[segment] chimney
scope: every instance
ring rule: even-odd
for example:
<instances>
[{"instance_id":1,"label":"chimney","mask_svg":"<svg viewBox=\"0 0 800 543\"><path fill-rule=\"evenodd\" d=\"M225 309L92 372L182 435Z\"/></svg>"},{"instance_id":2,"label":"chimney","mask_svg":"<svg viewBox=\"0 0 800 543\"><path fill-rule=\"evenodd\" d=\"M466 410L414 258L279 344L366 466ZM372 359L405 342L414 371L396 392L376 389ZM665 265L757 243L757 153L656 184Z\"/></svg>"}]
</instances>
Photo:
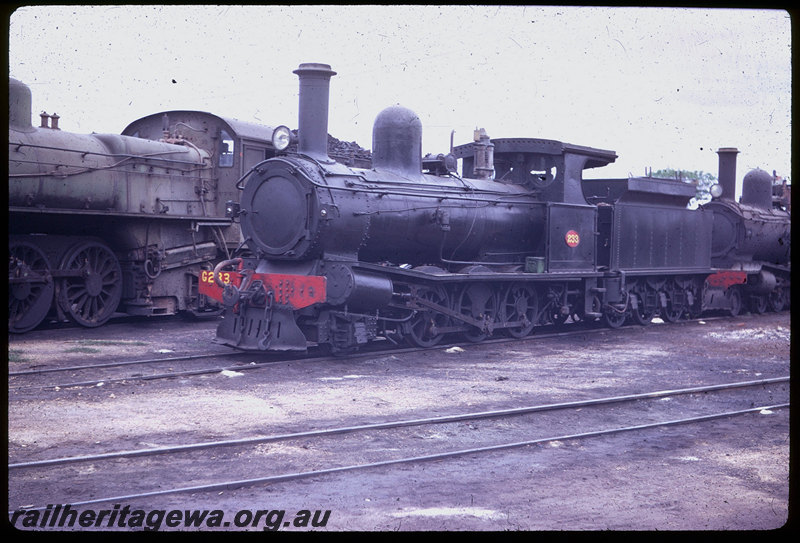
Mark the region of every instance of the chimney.
<instances>
[{"instance_id":1,"label":"chimney","mask_svg":"<svg viewBox=\"0 0 800 543\"><path fill-rule=\"evenodd\" d=\"M735 201L736 179L736 156L739 152L737 148L720 148L717 152L719 156L719 172L718 181L723 190L721 199L725 199Z\"/></svg>"},{"instance_id":2,"label":"chimney","mask_svg":"<svg viewBox=\"0 0 800 543\"><path fill-rule=\"evenodd\" d=\"M328 163L335 162L327 155L328 141L328 114L330 78L337 73L332 71L330 65L314 63L303 63L293 73L298 75L300 81L299 94L298 153L306 155L318 161Z\"/></svg>"}]
</instances>

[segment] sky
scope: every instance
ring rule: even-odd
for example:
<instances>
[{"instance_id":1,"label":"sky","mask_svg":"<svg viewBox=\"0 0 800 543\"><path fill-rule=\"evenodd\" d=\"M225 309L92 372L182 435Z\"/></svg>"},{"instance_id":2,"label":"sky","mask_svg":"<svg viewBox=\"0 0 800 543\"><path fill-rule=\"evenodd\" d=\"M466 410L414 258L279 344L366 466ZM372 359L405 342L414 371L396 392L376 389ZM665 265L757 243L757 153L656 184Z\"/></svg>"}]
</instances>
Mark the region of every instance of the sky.
<instances>
[{"instance_id":1,"label":"sky","mask_svg":"<svg viewBox=\"0 0 800 543\"><path fill-rule=\"evenodd\" d=\"M134 119L169 109L197 109L250 122L297 127L298 77L291 72L304 62L327 63L338 73L331 81L329 134L371 149L373 119L386 107L399 104L413 110L423 122L423 153L448 152L452 130L456 146L471 141L475 128L484 128L491 137L536 137L616 151L617 162L591 173L590 177L624 177L666 168L718 173L718 147L739 148L737 178L756 167L791 178L791 15L784 10L538 6L201 6L197 5L75 6L24 6L9 15L9 74L32 89L34 126L39 124L38 112L58 113L62 130L81 133L119 133Z\"/></svg>"}]
</instances>

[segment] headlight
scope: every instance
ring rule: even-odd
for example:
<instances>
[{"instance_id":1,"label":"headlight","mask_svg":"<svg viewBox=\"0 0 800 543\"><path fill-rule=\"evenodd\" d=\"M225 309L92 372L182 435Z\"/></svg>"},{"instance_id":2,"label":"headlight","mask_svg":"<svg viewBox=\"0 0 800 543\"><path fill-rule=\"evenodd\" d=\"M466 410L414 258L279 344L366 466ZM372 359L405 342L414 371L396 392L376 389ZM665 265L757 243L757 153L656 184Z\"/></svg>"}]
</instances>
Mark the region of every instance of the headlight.
<instances>
[{"instance_id":1,"label":"headlight","mask_svg":"<svg viewBox=\"0 0 800 543\"><path fill-rule=\"evenodd\" d=\"M723 189L721 185L719 184L714 184L709 189L711 196L715 198L719 198L722 194L723 193Z\"/></svg>"},{"instance_id":2,"label":"headlight","mask_svg":"<svg viewBox=\"0 0 800 543\"><path fill-rule=\"evenodd\" d=\"M287 148L291 141L291 132L289 128L285 126L279 126L273 131L272 138L272 144L277 150L281 151Z\"/></svg>"},{"instance_id":3,"label":"headlight","mask_svg":"<svg viewBox=\"0 0 800 543\"><path fill-rule=\"evenodd\" d=\"M226 202L226 218L237 218L240 214L240 204L236 202L230 200Z\"/></svg>"}]
</instances>

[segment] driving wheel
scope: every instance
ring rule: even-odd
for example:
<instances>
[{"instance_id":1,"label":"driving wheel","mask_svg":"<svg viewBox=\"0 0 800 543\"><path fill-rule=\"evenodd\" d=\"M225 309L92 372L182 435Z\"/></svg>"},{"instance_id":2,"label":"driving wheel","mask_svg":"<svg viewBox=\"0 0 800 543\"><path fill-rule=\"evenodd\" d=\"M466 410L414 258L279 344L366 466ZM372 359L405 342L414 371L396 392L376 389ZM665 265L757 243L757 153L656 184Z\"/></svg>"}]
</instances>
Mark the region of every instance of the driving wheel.
<instances>
[{"instance_id":1,"label":"driving wheel","mask_svg":"<svg viewBox=\"0 0 800 543\"><path fill-rule=\"evenodd\" d=\"M439 343L445 335L437 330L446 325L448 317L429 308L425 308L416 311L410 322L406 324L405 335L412 345L425 348L431 347ZM417 299L426 300L442 306L448 307L446 292L440 288L418 287L416 294Z\"/></svg>"},{"instance_id":2,"label":"driving wheel","mask_svg":"<svg viewBox=\"0 0 800 543\"><path fill-rule=\"evenodd\" d=\"M96 327L105 323L115 312L121 299L122 289L122 275L120 265L112 250L104 244L96 241L85 241L68 250L63 259L60 268L61 272L68 272L59 282L58 305L70 319L85 327Z\"/></svg>"},{"instance_id":3,"label":"driving wheel","mask_svg":"<svg viewBox=\"0 0 800 543\"><path fill-rule=\"evenodd\" d=\"M504 323L511 322L519 322L519 325L506 328L509 335L516 338L522 338L530 334L533 329L538 312L538 300L536 292L534 288L528 285L520 284L513 284L506 290L502 306L502 320Z\"/></svg>"},{"instance_id":4,"label":"driving wheel","mask_svg":"<svg viewBox=\"0 0 800 543\"><path fill-rule=\"evenodd\" d=\"M48 314L54 295L54 283L50 275L50 264L46 255L39 247L27 241L11 241L9 245L9 294L8 298L9 314L9 332L16 333L23 333L33 329L41 323Z\"/></svg>"}]
</instances>

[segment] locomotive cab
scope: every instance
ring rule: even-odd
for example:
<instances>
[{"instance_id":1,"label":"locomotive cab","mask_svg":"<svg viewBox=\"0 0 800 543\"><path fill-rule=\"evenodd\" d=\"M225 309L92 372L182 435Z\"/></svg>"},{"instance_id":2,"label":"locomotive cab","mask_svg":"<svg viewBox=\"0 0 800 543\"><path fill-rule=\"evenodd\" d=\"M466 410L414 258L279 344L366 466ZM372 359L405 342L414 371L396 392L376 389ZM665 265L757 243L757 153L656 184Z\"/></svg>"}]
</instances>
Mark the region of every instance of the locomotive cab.
<instances>
[{"instance_id":1,"label":"locomotive cab","mask_svg":"<svg viewBox=\"0 0 800 543\"><path fill-rule=\"evenodd\" d=\"M208 203L207 214L225 220L227 201L238 201L239 193L236 186L238 181L256 165L283 152L291 141L286 135L290 131L284 126L275 127L244 122L200 111L184 110L171 110L150 115L134 121L123 130L122 134L148 140L159 140L200 148L207 152L213 164L214 175L208 186L204 188ZM225 242L228 249L233 250L242 243L238 226L229 221L225 221Z\"/></svg>"},{"instance_id":2,"label":"locomotive cab","mask_svg":"<svg viewBox=\"0 0 800 543\"><path fill-rule=\"evenodd\" d=\"M480 152L485 144L479 141L455 147L453 151L454 156L463 160L462 173L465 178L481 177L481 170L494 170L493 180L498 183L518 185L539 196L542 201L559 202L571 204L587 204L583 191L583 170L606 166L616 160L617 156L614 151L570 144L554 140L530 138L499 138L489 140L493 147L492 162L487 165L480 165Z\"/></svg>"}]
</instances>

